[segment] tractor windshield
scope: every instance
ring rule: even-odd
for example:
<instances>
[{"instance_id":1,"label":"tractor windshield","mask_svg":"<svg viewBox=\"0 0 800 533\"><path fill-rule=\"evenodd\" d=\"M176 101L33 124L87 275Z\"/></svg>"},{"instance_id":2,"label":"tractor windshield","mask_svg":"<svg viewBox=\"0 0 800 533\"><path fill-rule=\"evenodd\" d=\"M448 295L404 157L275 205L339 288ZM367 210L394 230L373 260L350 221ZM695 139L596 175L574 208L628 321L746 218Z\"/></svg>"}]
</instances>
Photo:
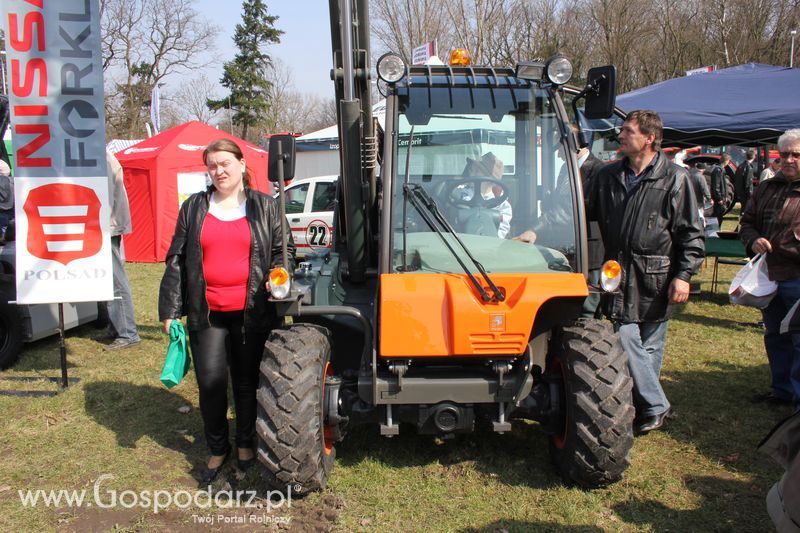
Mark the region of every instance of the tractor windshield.
<instances>
[{"instance_id":1,"label":"tractor windshield","mask_svg":"<svg viewBox=\"0 0 800 533\"><path fill-rule=\"evenodd\" d=\"M409 207L404 192L404 184L416 184L424 189L475 258L489 272L550 272L577 271L575 208L576 195L564 153L566 129L557 116L554 102L549 91L532 87L516 90L503 110L502 90L491 96L495 105L483 114L476 108L439 111L435 98L426 98L424 110L401 103L397 122L398 144L393 195L393 268L398 271L461 272L457 259L441 239L454 239L452 234L436 232L415 209ZM481 102L474 93L472 101Z\"/></svg>"}]
</instances>

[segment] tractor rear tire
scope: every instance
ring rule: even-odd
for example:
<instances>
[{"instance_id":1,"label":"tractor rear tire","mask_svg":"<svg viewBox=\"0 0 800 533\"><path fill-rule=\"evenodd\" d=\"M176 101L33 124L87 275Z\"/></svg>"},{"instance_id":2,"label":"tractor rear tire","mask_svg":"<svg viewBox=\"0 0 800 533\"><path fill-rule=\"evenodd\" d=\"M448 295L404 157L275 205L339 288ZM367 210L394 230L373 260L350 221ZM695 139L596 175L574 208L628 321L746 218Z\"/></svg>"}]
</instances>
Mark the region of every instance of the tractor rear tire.
<instances>
[{"instance_id":1,"label":"tractor rear tire","mask_svg":"<svg viewBox=\"0 0 800 533\"><path fill-rule=\"evenodd\" d=\"M330 334L325 328L304 324L273 331L265 345L260 370L260 383L257 395L258 411L256 426L258 441L258 458L265 468L265 479L272 489L286 493L289 489L297 496L324 489L334 463L335 450L324 424L324 387L326 374L330 372L329 362L331 350Z\"/></svg>"},{"instance_id":2,"label":"tractor rear tire","mask_svg":"<svg viewBox=\"0 0 800 533\"><path fill-rule=\"evenodd\" d=\"M550 438L551 455L560 473L566 482L590 489L606 486L619 480L629 465L629 452L633 444L632 424L635 411L632 401L632 382L627 365L627 357L617 335L609 323L589 318L563 328L548 366L549 372L560 372L563 378L562 394L560 399L563 416L563 430Z\"/></svg>"}]
</instances>

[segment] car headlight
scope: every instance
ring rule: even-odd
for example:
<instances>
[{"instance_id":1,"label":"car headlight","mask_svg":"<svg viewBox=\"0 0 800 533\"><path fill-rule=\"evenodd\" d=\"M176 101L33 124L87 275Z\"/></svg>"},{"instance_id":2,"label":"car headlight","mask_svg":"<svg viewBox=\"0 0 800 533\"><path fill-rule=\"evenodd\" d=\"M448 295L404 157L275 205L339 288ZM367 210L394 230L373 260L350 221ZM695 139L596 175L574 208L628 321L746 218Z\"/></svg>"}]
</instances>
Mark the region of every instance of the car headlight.
<instances>
[{"instance_id":1,"label":"car headlight","mask_svg":"<svg viewBox=\"0 0 800 533\"><path fill-rule=\"evenodd\" d=\"M268 280L271 296L277 299L283 299L288 297L291 289L291 279L287 270L282 267L275 267L270 271Z\"/></svg>"},{"instance_id":2,"label":"car headlight","mask_svg":"<svg viewBox=\"0 0 800 533\"><path fill-rule=\"evenodd\" d=\"M602 289L607 292L613 292L618 289L622 280L622 269L619 263L614 260L608 260L602 266L600 284Z\"/></svg>"},{"instance_id":3,"label":"car headlight","mask_svg":"<svg viewBox=\"0 0 800 533\"><path fill-rule=\"evenodd\" d=\"M556 85L562 85L568 82L573 73L573 67L570 61L565 56L557 55L549 59L545 67L545 72L547 77L550 82Z\"/></svg>"},{"instance_id":4,"label":"car headlight","mask_svg":"<svg viewBox=\"0 0 800 533\"><path fill-rule=\"evenodd\" d=\"M401 80L407 73L407 66L401 57L393 52L389 52L379 58L377 64L377 72L380 79L388 83L395 83Z\"/></svg>"}]
</instances>

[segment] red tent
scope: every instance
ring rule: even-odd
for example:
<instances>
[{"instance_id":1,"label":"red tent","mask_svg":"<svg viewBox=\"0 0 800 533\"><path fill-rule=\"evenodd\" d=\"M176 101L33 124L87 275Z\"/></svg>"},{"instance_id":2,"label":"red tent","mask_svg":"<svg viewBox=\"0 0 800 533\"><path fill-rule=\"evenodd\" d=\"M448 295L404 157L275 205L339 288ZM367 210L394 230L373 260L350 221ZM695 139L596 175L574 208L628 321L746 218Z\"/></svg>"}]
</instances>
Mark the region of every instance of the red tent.
<instances>
[{"instance_id":1,"label":"red tent","mask_svg":"<svg viewBox=\"0 0 800 533\"><path fill-rule=\"evenodd\" d=\"M266 150L248 142L200 122L193 121L170 129L136 144L115 154L123 168L124 180L129 200L134 232L124 237L126 260L141 262L164 262L174 230L180 204L192 193L206 188L206 168L202 160L202 152L209 143L220 138L227 138L237 142L244 154L251 187L269 193L270 186L267 176L268 154Z\"/></svg>"}]
</instances>

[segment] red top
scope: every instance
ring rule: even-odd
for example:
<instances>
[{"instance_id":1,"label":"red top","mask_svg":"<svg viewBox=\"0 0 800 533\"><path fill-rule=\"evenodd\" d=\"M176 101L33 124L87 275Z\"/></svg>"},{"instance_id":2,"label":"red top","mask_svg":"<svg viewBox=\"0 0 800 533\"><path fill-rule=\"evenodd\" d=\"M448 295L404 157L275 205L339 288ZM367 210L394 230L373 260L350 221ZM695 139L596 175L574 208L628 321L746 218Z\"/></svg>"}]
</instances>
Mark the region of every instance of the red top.
<instances>
[{"instance_id":1,"label":"red top","mask_svg":"<svg viewBox=\"0 0 800 533\"><path fill-rule=\"evenodd\" d=\"M240 311L245 307L249 269L251 235L247 219L243 217L232 221L223 221L209 213L206 217L201 231L200 242L203 256L203 271L206 283L206 297L210 311Z\"/></svg>"}]
</instances>

